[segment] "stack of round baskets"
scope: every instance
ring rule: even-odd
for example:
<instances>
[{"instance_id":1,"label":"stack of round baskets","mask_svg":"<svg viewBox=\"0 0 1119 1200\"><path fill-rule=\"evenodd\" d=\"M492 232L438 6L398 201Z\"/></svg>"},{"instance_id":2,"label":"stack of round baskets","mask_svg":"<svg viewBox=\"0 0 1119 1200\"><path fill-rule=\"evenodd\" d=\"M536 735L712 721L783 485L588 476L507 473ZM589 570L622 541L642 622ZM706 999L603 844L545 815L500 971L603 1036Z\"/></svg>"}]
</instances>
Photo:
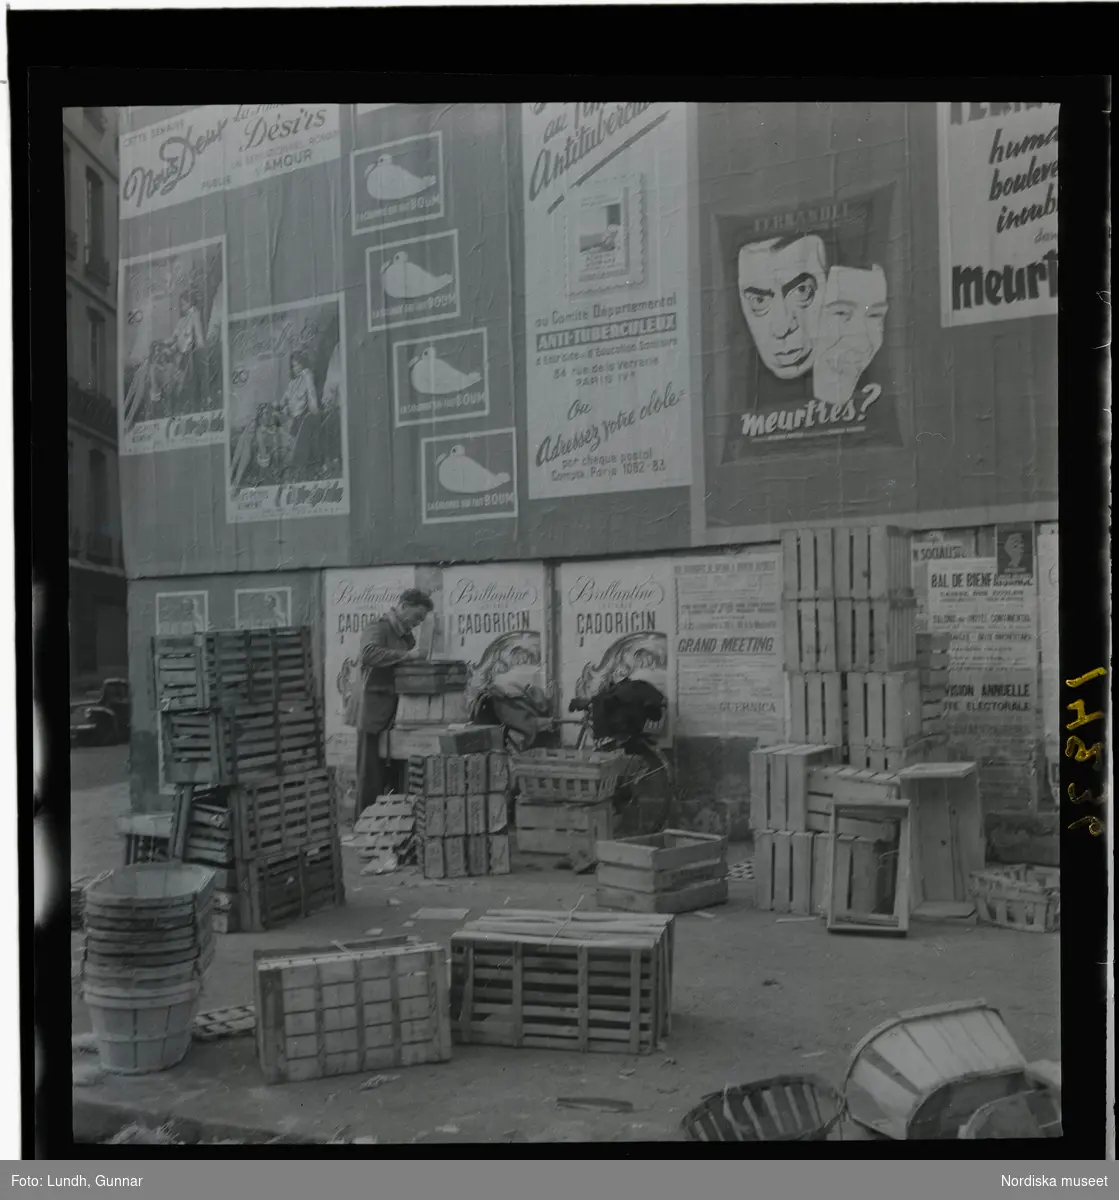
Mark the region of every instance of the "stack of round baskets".
<instances>
[{"instance_id":1,"label":"stack of round baskets","mask_svg":"<svg viewBox=\"0 0 1119 1200\"><path fill-rule=\"evenodd\" d=\"M843 1115L843 1105L838 1092L814 1076L784 1075L743 1085L729 1087L706 1096L684 1118L682 1123L686 1138L691 1141L721 1142L825 1140Z\"/></svg>"},{"instance_id":2,"label":"stack of round baskets","mask_svg":"<svg viewBox=\"0 0 1119 1200\"><path fill-rule=\"evenodd\" d=\"M204 867L175 864L140 864L122 868L94 881L84 892L84 914L86 933L82 994L89 1010L103 1068L115 1073L136 1074L168 1069L182 1060L188 1049L204 975L213 959L215 947L212 927L213 871Z\"/></svg>"}]
</instances>

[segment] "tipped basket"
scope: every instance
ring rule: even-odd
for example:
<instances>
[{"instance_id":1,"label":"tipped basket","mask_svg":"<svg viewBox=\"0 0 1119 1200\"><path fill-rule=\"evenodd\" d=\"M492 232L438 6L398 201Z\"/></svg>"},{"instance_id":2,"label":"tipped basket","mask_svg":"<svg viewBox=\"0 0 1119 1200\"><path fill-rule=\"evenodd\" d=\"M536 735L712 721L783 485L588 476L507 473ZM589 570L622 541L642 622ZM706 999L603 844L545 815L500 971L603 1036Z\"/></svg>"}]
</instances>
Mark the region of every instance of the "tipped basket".
<instances>
[{"instance_id":1,"label":"tipped basket","mask_svg":"<svg viewBox=\"0 0 1119 1200\"><path fill-rule=\"evenodd\" d=\"M786 1075L724 1089L719 1092L709 1094L683 1118L682 1124L687 1140L709 1142L790 1141L823 1141L842 1117L843 1102L836 1091L818 1078L811 1076Z\"/></svg>"}]
</instances>

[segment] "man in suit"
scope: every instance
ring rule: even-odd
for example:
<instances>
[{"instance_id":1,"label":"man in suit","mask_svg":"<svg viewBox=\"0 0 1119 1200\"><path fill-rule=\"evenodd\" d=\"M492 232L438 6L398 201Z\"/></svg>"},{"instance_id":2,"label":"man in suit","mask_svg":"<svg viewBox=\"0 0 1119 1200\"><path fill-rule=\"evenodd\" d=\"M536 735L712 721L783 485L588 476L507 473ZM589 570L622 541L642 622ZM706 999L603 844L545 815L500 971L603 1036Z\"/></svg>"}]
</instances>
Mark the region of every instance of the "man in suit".
<instances>
[{"instance_id":1,"label":"man in suit","mask_svg":"<svg viewBox=\"0 0 1119 1200\"><path fill-rule=\"evenodd\" d=\"M384 786L385 765L380 756L378 746L379 735L392 725L398 703L394 686L394 667L399 663L418 656L412 630L421 625L434 608L428 594L416 589L408 589L402 595L397 605L363 632L360 646L361 684L353 690L346 722L357 729L357 777L356 816L376 801Z\"/></svg>"}]
</instances>

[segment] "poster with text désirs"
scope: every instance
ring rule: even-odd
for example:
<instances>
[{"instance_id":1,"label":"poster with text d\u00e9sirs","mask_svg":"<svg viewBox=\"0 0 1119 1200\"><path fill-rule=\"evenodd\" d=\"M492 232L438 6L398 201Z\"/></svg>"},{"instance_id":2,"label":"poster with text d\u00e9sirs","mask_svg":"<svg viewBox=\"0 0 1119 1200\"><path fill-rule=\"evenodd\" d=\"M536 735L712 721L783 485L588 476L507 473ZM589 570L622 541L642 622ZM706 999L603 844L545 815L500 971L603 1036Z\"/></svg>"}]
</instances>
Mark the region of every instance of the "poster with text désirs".
<instances>
[{"instance_id":1,"label":"poster with text d\u00e9sirs","mask_svg":"<svg viewBox=\"0 0 1119 1200\"><path fill-rule=\"evenodd\" d=\"M522 105L529 497L541 499L688 485L691 478L691 400L688 387L687 162L685 104L625 102L560 102Z\"/></svg>"}]
</instances>

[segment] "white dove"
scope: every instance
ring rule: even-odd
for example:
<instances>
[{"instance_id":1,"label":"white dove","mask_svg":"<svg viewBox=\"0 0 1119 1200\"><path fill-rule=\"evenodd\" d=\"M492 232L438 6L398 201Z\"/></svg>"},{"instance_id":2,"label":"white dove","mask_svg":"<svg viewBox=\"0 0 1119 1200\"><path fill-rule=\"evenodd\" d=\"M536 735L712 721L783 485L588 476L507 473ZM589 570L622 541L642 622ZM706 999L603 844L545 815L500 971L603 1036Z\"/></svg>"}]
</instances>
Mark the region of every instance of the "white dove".
<instances>
[{"instance_id":1,"label":"white dove","mask_svg":"<svg viewBox=\"0 0 1119 1200\"><path fill-rule=\"evenodd\" d=\"M420 393L427 395L446 395L460 392L480 382L481 374L477 372L464 373L437 357L433 348L428 346L419 357L410 361L410 377L413 388Z\"/></svg>"},{"instance_id":2,"label":"white dove","mask_svg":"<svg viewBox=\"0 0 1119 1200\"><path fill-rule=\"evenodd\" d=\"M410 262L405 252L399 251L394 256L391 262L382 267L382 284L387 295L397 299L405 299L425 297L443 289L454 281L454 276L450 274L434 276L422 268Z\"/></svg>"},{"instance_id":3,"label":"white dove","mask_svg":"<svg viewBox=\"0 0 1119 1200\"><path fill-rule=\"evenodd\" d=\"M476 494L488 492L510 481L510 475L506 473L494 474L485 467L467 456L462 445L455 445L449 453L441 456L437 460L439 482L446 491L462 494Z\"/></svg>"},{"instance_id":4,"label":"white dove","mask_svg":"<svg viewBox=\"0 0 1119 1200\"><path fill-rule=\"evenodd\" d=\"M387 201L405 199L416 195L434 186L437 181L434 175L417 177L406 169L393 163L391 156L382 154L373 166L367 169L365 176L366 188L371 198L380 201Z\"/></svg>"}]
</instances>

